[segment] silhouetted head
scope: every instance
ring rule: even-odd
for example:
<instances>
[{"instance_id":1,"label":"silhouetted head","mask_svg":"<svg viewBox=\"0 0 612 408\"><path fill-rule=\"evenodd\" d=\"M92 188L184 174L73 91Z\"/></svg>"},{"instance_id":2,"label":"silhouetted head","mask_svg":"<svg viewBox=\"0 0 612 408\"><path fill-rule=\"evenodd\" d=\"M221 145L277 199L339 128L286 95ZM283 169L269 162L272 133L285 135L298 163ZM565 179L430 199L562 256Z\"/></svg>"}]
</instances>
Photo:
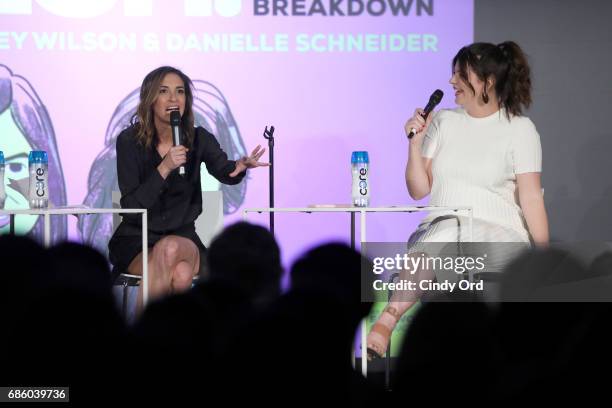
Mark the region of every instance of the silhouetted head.
<instances>
[{"instance_id":1,"label":"silhouetted head","mask_svg":"<svg viewBox=\"0 0 612 408\"><path fill-rule=\"evenodd\" d=\"M580 285L588 276L587 269L568 251L556 249L536 250L527 252L510 263L502 276L501 289L501 297L504 302L562 302L582 300L588 301L588 286ZM587 298L581 299L584 294Z\"/></svg>"},{"instance_id":2,"label":"silhouetted head","mask_svg":"<svg viewBox=\"0 0 612 408\"><path fill-rule=\"evenodd\" d=\"M66 242L51 248L49 251L54 269L54 279L53 286L57 288L66 289L85 292L89 294L95 294L110 298L112 289L111 282L111 276L108 264L103 255L93 248L79 244Z\"/></svg>"},{"instance_id":3,"label":"silhouetted head","mask_svg":"<svg viewBox=\"0 0 612 408\"><path fill-rule=\"evenodd\" d=\"M45 287L42 279L46 279L50 268L47 252L39 244L28 238L22 236L0 235L0 258L3 264L0 280L0 315L11 319L23 311L23 305L28 304L32 298L36 297L41 287Z\"/></svg>"},{"instance_id":4,"label":"silhouetted head","mask_svg":"<svg viewBox=\"0 0 612 408\"><path fill-rule=\"evenodd\" d=\"M291 284L293 290L306 290L325 296L329 296L357 311L364 317L372 304L361 301L369 297L362 294L361 269L363 267L372 270L368 260L363 257L357 252L346 245L341 243L329 243L310 250L294 263L291 272Z\"/></svg>"},{"instance_id":5,"label":"silhouetted head","mask_svg":"<svg viewBox=\"0 0 612 408\"><path fill-rule=\"evenodd\" d=\"M212 242L207 252L207 262L210 272L211 279L225 281L246 291L254 298L269 298L277 296L280 292L280 280L283 272L281 263L280 250L273 235L265 228L244 222L239 222L224 229Z\"/></svg>"}]
</instances>

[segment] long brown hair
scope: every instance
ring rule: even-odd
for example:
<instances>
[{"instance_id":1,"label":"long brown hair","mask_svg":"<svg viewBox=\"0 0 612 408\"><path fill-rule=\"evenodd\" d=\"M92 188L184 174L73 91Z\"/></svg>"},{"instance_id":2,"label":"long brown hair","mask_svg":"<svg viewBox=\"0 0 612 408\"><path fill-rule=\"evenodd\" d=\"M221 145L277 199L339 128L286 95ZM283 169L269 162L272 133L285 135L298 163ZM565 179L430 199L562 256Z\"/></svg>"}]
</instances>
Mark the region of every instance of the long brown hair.
<instances>
[{"instance_id":1,"label":"long brown hair","mask_svg":"<svg viewBox=\"0 0 612 408\"><path fill-rule=\"evenodd\" d=\"M140 143L146 147L150 147L156 139L156 129L154 124L153 107L159 93L159 88L161 83L167 74L173 73L179 76L184 83L185 91L185 106L181 121L182 133L184 137L183 144L188 147L192 145L194 137L194 128L193 99L192 82L190 78L177 68L166 66L162 66L150 72L144 79L140 89L140 101L136 111L131 121L137 128L137 138Z\"/></svg>"},{"instance_id":2,"label":"long brown hair","mask_svg":"<svg viewBox=\"0 0 612 408\"><path fill-rule=\"evenodd\" d=\"M475 90L469 82L467 72L468 66L481 81L485 82L485 88L482 96L485 103L489 100L486 90L486 80L493 77L498 104L505 109L508 116L520 116L524 110L531 105L531 84L530 69L525 54L515 42L507 41L496 45L489 43L475 43L460 49L452 61L453 71L457 65L460 77L470 88L475 95Z\"/></svg>"}]
</instances>

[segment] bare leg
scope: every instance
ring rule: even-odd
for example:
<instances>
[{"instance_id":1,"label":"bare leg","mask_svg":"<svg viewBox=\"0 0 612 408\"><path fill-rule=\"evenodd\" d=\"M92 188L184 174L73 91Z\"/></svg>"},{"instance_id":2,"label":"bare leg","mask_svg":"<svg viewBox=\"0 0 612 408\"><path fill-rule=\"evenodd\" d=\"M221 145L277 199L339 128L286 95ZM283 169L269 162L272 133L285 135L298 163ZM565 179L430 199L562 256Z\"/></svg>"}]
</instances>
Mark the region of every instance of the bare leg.
<instances>
[{"instance_id":1,"label":"bare leg","mask_svg":"<svg viewBox=\"0 0 612 408\"><path fill-rule=\"evenodd\" d=\"M373 326L367 337L367 348L375 353L368 353L368 358L371 359L374 357L382 357L386 352L389 340L396 325L406 311L410 309L416 302L389 302L382 312Z\"/></svg>"},{"instance_id":2,"label":"bare leg","mask_svg":"<svg viewBox=\"0 0 612 408\"><path fill-rule=\"evenodd\" d=\"M199 251L196 245L189 239L177 236L170 235L159 240L149 253L149 288L150 300L154 300L171 293L181 292L190 288L192 279L199 271ZM142 252L132 262L128 268L129 274L142 275ZM142 311L142 285L138 291L137 310Z\"/></svg>"},{"instance_id":3,"label":"bare leg","mask_svg":"<svg viewBox=\"0 0 612 408\"><path fill-rule=\"evenodd\" d=\"M175 236L166 236L156 244L153 250L154 257L153 258L158 267L163 270L162 274L166 288L166 293L177 293L189 289L193 278L199 272L199 251L196 245L190 240L186 238Z\"/></svg>"},{"instance_id":4,"label":"bare leg","mask_svg":"<svg viewBox=\"0 0 612 408\"><path fill-rule=\"evenodd\" d=\"M194 276L193 265L185 261L181 261L175 267L172 275L171 288L172 293L179 293L187 290L191 288Z\"/></svg>"},{"instance_id":5,"label":"bare leg","mask_svg":"<svg viewBox=\"0 0 612 408\"><path fill-rule=\"evenodd\" d=\"M420 290L411 291L403 290L398 290L393 293L389 302L373 326L367 337L368 358L382 357L386 352L391 335L397 323L401 318L418 300L421 294ZM401 270L399 277L400 281L410 281L415 282L417 286L421 280L433 278L433 271L421 269L414 274L407 270ZM416 257L424 255L421 253L411 255Z\"/></svg>"},{"instance_id":6,"label":"bare leg","mask_svg":"<svg viewBox=\"0 0 612 408\"><path fill-rule=\"evenodd\" d=\"M163 289L157 287L158 285L152 283L152 277L157 275L157 271L154 271L152 252L150 251L148 252L149 264L148 274L149 278L149 292L150 296L153 292L159 292ZM142 275L143 264L143 260L142 253L139 253L130 264L128 267L128 273L134 275ZM136 314L139 315L143 308L143 300L142 285L140 285L137 293L136 308Z\"/></svg>"}]
</instances>

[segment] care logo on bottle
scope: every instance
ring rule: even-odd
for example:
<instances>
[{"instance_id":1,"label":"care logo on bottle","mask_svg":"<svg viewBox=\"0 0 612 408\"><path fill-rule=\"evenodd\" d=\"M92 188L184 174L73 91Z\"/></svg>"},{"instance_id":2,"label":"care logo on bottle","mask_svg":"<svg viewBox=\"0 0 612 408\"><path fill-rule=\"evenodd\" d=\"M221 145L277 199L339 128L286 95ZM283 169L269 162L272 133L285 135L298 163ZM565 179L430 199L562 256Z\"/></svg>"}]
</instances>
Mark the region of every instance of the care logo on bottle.
<instances>
[{"instance_id":1,"label":"care logo on bottle","mask_svg":"<svg viewBox=\"0 0 612 408\"><path fill-rule=\"evenodd\" d=\"M359 193L364 196L367 195L368 191L367 178L367 168L363 167L359 169Z\"/></svg>"},{"instance_id":2,"label":"care logo on bottle","mask_svg":"<svg viewBox=\"0 0 612 408\"><path fill-rule=\"evenodd\" d=\"M45 191L46 187L45 178L45 172L44 168L40 167L35 170L36 177L35 175L35 178L36 182L35 186L36 190L36 195L39 197L45 197Z\"/></svg>"}]
</instances>

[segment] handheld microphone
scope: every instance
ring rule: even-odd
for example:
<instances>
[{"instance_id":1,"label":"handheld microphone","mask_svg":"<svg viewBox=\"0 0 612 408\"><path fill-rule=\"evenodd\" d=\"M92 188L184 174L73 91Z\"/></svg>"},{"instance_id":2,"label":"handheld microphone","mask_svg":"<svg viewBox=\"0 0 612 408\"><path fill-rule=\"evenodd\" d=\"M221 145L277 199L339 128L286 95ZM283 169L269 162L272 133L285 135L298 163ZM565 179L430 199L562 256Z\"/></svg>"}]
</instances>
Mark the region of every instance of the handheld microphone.
<instances>
[{"instance_id":1,"label":"handheld microphone","mask_svg":"<svg viewBox=\"0 0 612 408\"><path fill-rule=\"evenodd\" d=\"M172 110L170 117L170 121L172 130L173 142L174 146L178 146L181 145L181 132L180 128L181 118L180 112L177 110ZM184 166L179 166L179 175L184 176L185 174L185 170Z\"/></svg>"},{"instance_id":2,"label":"handheld microphone","mask_svg":"<svg viewBox=\"0 0 612 408\"><path fill-rule=\"evenodd\" d=\"M430 112L439 104L443 97L443 91L437 89L431 94L429 101L424 109L422 117L426 120ZM416 129L412 128L408 135L408 139L411 139L416 133Z\"/></svg>"}]
</instances>

